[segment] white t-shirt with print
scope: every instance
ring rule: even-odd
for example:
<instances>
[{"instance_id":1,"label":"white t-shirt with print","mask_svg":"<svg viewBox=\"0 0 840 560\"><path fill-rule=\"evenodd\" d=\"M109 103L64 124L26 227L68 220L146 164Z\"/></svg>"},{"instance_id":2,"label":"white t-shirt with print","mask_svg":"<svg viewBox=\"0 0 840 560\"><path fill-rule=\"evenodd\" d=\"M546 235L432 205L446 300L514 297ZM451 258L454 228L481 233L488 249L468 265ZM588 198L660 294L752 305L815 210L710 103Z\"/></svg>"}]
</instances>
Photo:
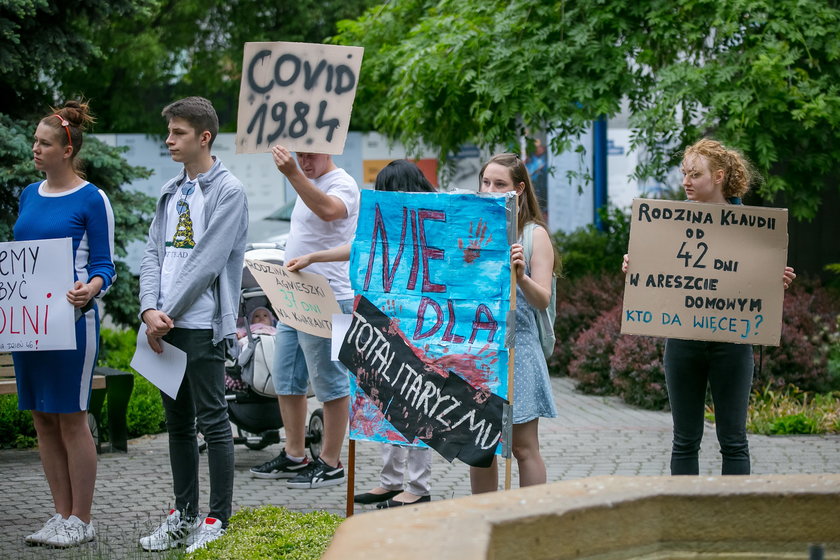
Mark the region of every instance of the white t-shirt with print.
<instances>
[{"instance_id":1,"label":"white t-shirt with print","mask_svg":"<svg viewBox=\"0 0 840 560\"><path fill-rule=\"evenodd\" d=\"M354 179L343 169L337 168L312 181L316 188L328 195L340 199L348 210L345 218L328 222L321 219L298 197L291 215L291 224L289 236L285 251L286 260L316 251L328 249L349 243L354 236L359 212L360 190ZM336 298L340 300L352 298L354 294L349 281L349 262L333 262L313 263L307 267L306 271L320 274L328 280L335 294Z\"/></svg>"},{"instance_id":2,"label":"white t-shirt with print","mask_svg":"<svg viewBox=\"0 0 840 560\"><path fill-rule=\"evenodd\" d=\"M167 209L165 254L161 271L161 280L158 306L160 307L168 294L174 289L176 280L181 274L183 266L196 244L201 240L206 228L204 194L196 182L185 181L168 202ZM172 317L175 326L181 328L204 329L212 328L212 321L215 310L215 302L211 286L202 294L185 313L178 317ZM183 190L190 184L195 186L189 195L183 195Z\"/></svg>"}]
</instances>

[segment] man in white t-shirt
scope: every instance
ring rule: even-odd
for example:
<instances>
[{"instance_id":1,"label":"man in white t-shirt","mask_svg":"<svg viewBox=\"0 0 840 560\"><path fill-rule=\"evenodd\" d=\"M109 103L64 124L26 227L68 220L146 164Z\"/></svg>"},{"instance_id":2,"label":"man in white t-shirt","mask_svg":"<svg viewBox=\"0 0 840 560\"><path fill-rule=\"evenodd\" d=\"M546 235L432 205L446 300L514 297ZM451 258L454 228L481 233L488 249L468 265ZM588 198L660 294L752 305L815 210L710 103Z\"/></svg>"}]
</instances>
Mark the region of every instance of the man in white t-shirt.
<instances>
[{"instance_id":1,"label":"man in white t-shirt","mask_svg":"<svg viewBox=\"0 0 840 560\"><path fill-rule=\"evenodd\" d=\"M280 323L276 336L273 378L285 429L286 446L276 458L250 469L252 476L271 479L288 478L287 485L293 488L316 488L340 484L345 481L345 472L339 459L349 417L349 381L347 369L338 362L331 361L331 339L314 336ZM354 235L359 211L360 191L354 179L345 171L334 164L330 155L297 152L297 164L288 149L276 145L272 150L275 165L288 179L298 196L291 218L291 227L285 253L286 260L309 253L349 243ZM311 381L316 396L324 405L324 429L321 455L311 462L304 454L307 406L307 381ZM344 313L352 313L353 293L349 279L349 262L313 263L307 270L322 275L328 280Z\"/></svg>"}]
</instances>

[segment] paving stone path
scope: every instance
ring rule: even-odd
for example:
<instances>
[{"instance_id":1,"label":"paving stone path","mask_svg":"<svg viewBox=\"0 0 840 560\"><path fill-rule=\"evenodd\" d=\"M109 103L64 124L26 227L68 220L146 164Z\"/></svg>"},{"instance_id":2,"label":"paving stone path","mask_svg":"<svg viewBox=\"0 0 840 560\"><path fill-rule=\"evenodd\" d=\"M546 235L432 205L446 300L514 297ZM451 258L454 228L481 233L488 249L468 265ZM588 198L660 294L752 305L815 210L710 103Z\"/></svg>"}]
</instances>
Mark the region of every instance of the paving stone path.
<instances>
[{"instance_id":1,"label":"paving stone path","mask_svg":"<svg viewBox=\"0 0 840 560\"><path fill-rule=\"evenodd\" d=\"M37 529L52 513L51 500L36 450L0 450L0 555L2 559L166 558L167 554L145 553L138 550L137 538L161 522L172 500L166 435L162 434L130 440L128 453L100 455L93 517L99 536L97 542L74 550L61 551L24 545L22 537ZM602 475L654 476L667 474L672 425L669 414L632 408L616 398L586 396L574 391L573 382L567 378L553 378L552 383L560 417L541 421L541 445L548 469L548 482ZM302 511L321 509L344 515L346 485L310 490L288 489L283 481L251 479L247 469L276 455L281 447L274 445L258 452L236 445L234 509L272 504ZM840 473L840 436L750 436L753 474ZM433 500L469 495L468 466L458 462L450 464L436 455L433 467ZM356 446L356 493L363 492L377 484L380 458L378 444L358 442ZM701 475L718 475L720 459L713 425L707 425L701 457ZM208 481L205 457L200 468L202 495L206 507ZM366 508L356 507L356 513L363 513ZM512 475L516 488L516 468Z\"/></svg>"}]
</instances>

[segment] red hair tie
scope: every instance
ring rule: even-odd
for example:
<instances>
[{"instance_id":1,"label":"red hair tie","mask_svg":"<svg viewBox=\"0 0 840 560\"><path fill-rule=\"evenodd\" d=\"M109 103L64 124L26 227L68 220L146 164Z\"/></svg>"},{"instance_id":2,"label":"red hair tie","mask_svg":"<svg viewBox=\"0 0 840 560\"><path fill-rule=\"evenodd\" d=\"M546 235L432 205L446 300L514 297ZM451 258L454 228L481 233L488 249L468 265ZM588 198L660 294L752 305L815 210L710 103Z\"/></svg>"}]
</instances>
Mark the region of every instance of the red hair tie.
<instances>
[{"instance_id":1,"label":"red hair tie","mask_svg":"<svg viewBox=\"0 0 840 560\"><path fill-rule=\"evenodd\" d=\"M68 142L71 147L73 146L72 142L71 135L69 128L69 122L65 118L58 114L52 115L60 120L60 124L64 127L68 138Z\"/></svg>"}]
</instances>

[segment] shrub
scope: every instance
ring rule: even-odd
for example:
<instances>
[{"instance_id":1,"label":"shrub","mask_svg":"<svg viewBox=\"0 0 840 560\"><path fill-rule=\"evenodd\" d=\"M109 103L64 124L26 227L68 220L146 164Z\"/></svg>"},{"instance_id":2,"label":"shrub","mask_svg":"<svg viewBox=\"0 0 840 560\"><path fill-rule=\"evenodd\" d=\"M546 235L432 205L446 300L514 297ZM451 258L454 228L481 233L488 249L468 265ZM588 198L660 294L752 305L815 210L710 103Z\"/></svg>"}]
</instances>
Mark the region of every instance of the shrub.
<instances>
[{"instance_id":1,"label":"shrub","mask_svg":"<svg viewBox=\"0 0 840 560\"><path fill-rule=\"evenodd\" d=\"M100 365L105 366L124 371L132 371L130 364L135 351L136 339L136 332L129 330L122 330L118 331L104 328L100 329L100 339L101 343L99 357L98 361Z\"/></svg>"},{"instance_id":2,"label":"shrub","mask_svg":"<svg viewBox=\"0 0 840 560\"><path fill-rule=\"evenodd\" d=\"M661 410L667 407L668 403L663 362L664 344L665 339L657 337L623 335L616 340L613 353L610 359L610 376L616 392L625 402L648 409Z\"/></svg>"},{"instance_id":3,"label":"shrub","mask_svg":"<svg viewBox=\"0 0 840 560\"><path fill-rule=\"evenodd\" d=\"M558 232L554 234L553 241L562 257L563 277L558 281L557 304L557 316L555 326L557 341L553 355L548 360L549 372L553 375L566 375L571 361L575 358L573 347L579 335L591 326L601 313L610 309L621 300L624 278L620 271L622 259L627 250L629 235L629 215L614 208L608 211L602 210L600 214L602 230L590 224L570 233Z\"/></svg>"},{"instance_id":4,"label":"shrub","mask_svg":"<svg viewBox=\"0 0 840 560\"><path fill-rule=\"evenodd\" d=\"M36 443L36 435L30 411L18 411L18 400L17 395L0 395L0 448L24 448L33 447Z\"/></svg>"},{"instance_id":5,"label":"shrub","mask_svg":"<svg viewBox=\"0 0 840 560\"><path fill-rule=\"evenodd\" d=\"M831 334L830 339L827 358L827 368L829 383L834 387L840 387L840 315L838 315L836 320L834 332Z\"/></svg>"},{"instance_id":6,"label":"shrub","mask_svg":"<svg viewBox=\"0 0 840 560\"><path fill-rule=\"evenodd\" d=\"M127 428L129 437L136 437L147 434L159 433L165 430L165 417L160 392L154 385L135 372L134 377L134 386L127 410ZM130 330L120 331L115 331L108 329L101 329L100 365L131 372L130 362L135 350L136 340L136 333ZM107 423L107 414L103 413L103 421ZM109 405L106 399L105 408Z\"/></svg>"},{"instance_id":7,"label":"shrub","mask_svg":"<svg viewBox=\"0 0 840 560\"><path fill-rule=\"evenodd\" d=\"M129 437L136 437L147 434L155 434L165 431L165 416L159 389L150 382L138 374L135 374L134 388L127 409L127 428Z\"/></svg>"},{"instance_id":8,"label":"shrub","mask_svg":"<svg viewBox=\"0 0 840 560\"><path fill-rule=\"evenodd\" d=\"M586 276L599 275L605 273L612 273L620 269L623 255L627 252L629 238L630 216L620 210L613 208L608 211L602 210L599 214L602 230L591 224L580 228L570 233L558 232L554 234L554 243L562 257L564 277L574 280Z\"/></svg>"},{"instance_id":9,"label":"shrub","mask_svg":"<svg viewBox=\"0 0 840 560\"><path fill-rule=\"evenodd\" d=\"M767 347L757 362L759 366L753 387L769 386L780 388L790 384L806 391L828 391L840 388L840 378L829 364L832 350L838 342L838 332L837 315L840 305L818 282L805 279L798 279L785 296L781 339L779 347Z\"/></svg>"},{"instance_id":10,"label":"shrub","mask_svg":"<svg viewBox=\"0 0 840 560\"><path fill-rule=\"evenodd\" d=\"M549 370L552 375L567 375L571 362L578 356L575 344L580 334L590 327L602 313L612 309L621 301L625 277L619 273L612 272L598 275L590 275L575 279L560 279L558 285L557 300L557 314L555 328L557 343L555 350L548 362Z\"/></svg>"},{"instance_id":11,"label":"shrub","mask_svg":"<svg viewBox=\"0 0 840 560\"><path fill-rule=\"evenodd\" d=\"M322 511L306 513L293 512L281 507L271 506L264 506L257 509L246 508L239 511L231 517L229 526L226 534L206 547L188 555L191 560L207 560L221 558L230 558L254 560L268 559L285 560L315 560L321 557L329 544L337 528L343 520L340 516Z\"/></svg>"},{"instance_id":12,"label":"shrub","mask_svg":"<svg viewBox=\"0 0 840 560\"><path fill-rule=\"evenodd\" d=\"M590 328L583 331L577 338L571 350L574 357L568 367L569 376L578 381L577 388L587 394L604 395L614 393L613 386L610 376L610 359L616 339L619 338L621 305L619 304L607 312L601 314Z\"/></svg>"},{"instance_id":13,"label":"shrub","mask_svg":"<svg viewBox=\"0 0 840 560\"><path fill-rule=\"evenodd\" d=\"M662 358L664 350L664 339L652 337L620 335L622 305L620 303L599 316L591 326L580 334L572 348L574 357L569 366L569 375L578 381L577 388L585 393L598 395L617 394L627 403L645 408L661 410L667 406L668 402Z\"/></svg>"},{"instance_id":14,"label":"shrub","mask_svg":"<svg viewBox=\"0 0 840 560\"><path fill-rule=\"evenodd\" d=\"M765 434L793 434L840 433L840 392L821 394L813 394L799 389L791 385L781 390L775 389L769 383L761 390L753 391L750 408L748 413L747 428L750 432Z\"/></svg>"},{"instance_id":15,"label":"shrub","mask_svg":"<svg viewBox=\"0 0 840 560\"><path fill-rule=\"evenodd\" d=\"M802 412L797 414L785 416L775 419L771 424L769 432L771 435L798 434L812 434L817 433L818 428L817 421Z\"/></svg>"}]
</instances>

